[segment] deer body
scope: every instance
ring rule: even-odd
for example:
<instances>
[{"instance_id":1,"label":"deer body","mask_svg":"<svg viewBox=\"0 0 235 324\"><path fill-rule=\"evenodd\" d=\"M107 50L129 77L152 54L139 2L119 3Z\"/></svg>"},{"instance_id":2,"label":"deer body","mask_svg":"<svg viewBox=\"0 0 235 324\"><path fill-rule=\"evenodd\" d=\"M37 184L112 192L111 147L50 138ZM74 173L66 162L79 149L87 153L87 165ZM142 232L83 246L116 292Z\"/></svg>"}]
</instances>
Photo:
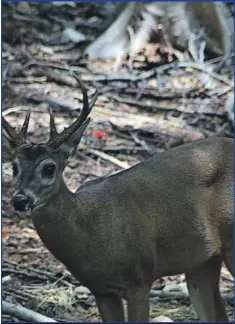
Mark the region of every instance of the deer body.
<instances>
[{"instance_id":1,"label":"deer body","mask_svg":"<svg viewBox=\"0 0 235 324\"><path fill-rule=\"evenodd\" d=\"M107 178L99 183L85 185L74 194L68 191L64 183L61 184L61 190L47 205L34 211L32 217L36 229L44 243L57 259L64 263L72 274L95 294L116 294L126 298L129 292L137 291L141 286L150 287L153 281L162 276L186 273L203 265L206 261L222 255L227 246L233 251L233 212L231 207L233 203L233 140L212 138L172 149L162 154L158 154L145 162Z\"/></svg>"},{"instance_id":2,"label":"deer body","mask_svg":"<svg viewBox=\"0 0 235 324\"><path fill-rule=\"evenodd\" d=\"M65 165L62 158L68 153L66 147L57 142L57 136L52 145L59 145L58 149L49 150L45 145L25 144L15 153L18 165L22 170L18 177L17 189L12 203L18 211L23 205L26 210L30 205L33 223L41 239L54 256L63 263L74 276L94 294L103 321L125 321L121 298L127 299L128 311L128 321L139 322L149 320L149 306L148 297L152 282L162 276L185 273L190 295L197 314L201 321L228 321L219 291L219 277L222 260L233 275L233 258L234 232L233 197L234 189L233 152L234 140L224 138L212 138L177 147L155 156L127 170L98 181L91 181L84 185L75 193L70 192L63 181L62 172ZM24 170L23 160L37 160L37 166L28 163ZM38 181L32 182L32 173ZM6 127L8 134L12 131ZM66 140L70 137L66 134Z\"/></svg>"}]
</instances>

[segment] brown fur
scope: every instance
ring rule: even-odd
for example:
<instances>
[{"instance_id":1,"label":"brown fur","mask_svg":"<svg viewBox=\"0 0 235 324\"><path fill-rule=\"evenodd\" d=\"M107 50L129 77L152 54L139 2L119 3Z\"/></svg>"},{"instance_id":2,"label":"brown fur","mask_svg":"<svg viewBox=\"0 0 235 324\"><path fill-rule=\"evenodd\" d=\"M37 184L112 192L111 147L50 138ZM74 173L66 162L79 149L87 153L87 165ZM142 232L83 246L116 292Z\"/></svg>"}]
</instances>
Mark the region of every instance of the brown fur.
<instances>
[{"instance_id":1,"label":"brown fur","mask_svg":"<svg viewBox=\"0 0 235 324\"><path fill-rule=\"evenodd\" d=\"M185 273L190 296L199 319L205 322L213 322L228 321L219 290L219 279L222 260L233 276L234 218L234 140L225 138L210 138L173 148L161 154L157 154L148 160L120 173L84 184L76 193L70 192L63 181L62 174L68 159L74 152L89 122L87 118L95 101L97 93L89 106L87 92L82 82L76 75L75 77L83 92L84 105L80 117L68 128L61 133L57 133L53 115L50 110L50 140L45 144L28 144L26 136L30 113L27 114L22 130L18 135L3 117L3 127L7 135L3 137L3 158L14 162L15 193L13 197L13 205L17 211L31 211L33 223L43 242L55 257L63 263L74 276L94 294L102 320L112 322L124 321L124 313L121 297L127 300L128 322L147 322L149 318L149 305L148 296L153 281L162 276Z\"/></svg>"},{"instance_id":2,"label":"brown fur","mask_svg":"<svg viewBox=\"0 0 235 324\"><path fill-rule=\"evenodd\" d=\"M128 303L128 321L139 322L149 320L148 293L154 280L163 276L185 273L191 297L198 316L201 321L228 321L218 288L219 272L223 260L233 275L233 216L233 194L234 190L233 151L234 140L224 138L210 138L170 149L162 154L157 154L148 160L127 170L101 180L86 184L74 194L69 191L61 178L57 189L43 206L32 211L32 219L36 229L45 245L57 259L61 261L82 284L88 287L95 296L103 321L124 321L123 309L120 298L126 298ZM28 172L28 165L24 170L24 164L27 157L22 158L23 150L19 156L22 167L22 176Z\"/></svg>"}]
</instances>

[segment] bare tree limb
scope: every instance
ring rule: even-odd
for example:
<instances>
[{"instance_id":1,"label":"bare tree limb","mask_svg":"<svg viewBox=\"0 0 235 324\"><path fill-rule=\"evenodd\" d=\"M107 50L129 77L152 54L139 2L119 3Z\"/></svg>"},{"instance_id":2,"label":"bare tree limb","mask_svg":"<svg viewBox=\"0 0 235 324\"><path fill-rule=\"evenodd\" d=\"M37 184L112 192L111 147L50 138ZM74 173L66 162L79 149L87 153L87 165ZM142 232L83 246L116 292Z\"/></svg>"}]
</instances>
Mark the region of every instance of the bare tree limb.
<instances>
[{"instance_id":1,"label":"bare tree limb","mask_svg":"<svg viewBox=\"0 0 235 324\"><path fill-rule=\"evenodd\" d=\"M205 67L205 65L199 63L193 62L178 62L178 67L184 67L182 68L189 67L195 69L196 69L203 72L207 74L213 78L219 81L224 83L232 88L234 88L234 84L233 81L232 81L227 78L212 71Z\"/></svg>"},{"instance_id":2,"label":"bare tree limb","mask_svg":"<svg viewBox=\"0 0 235 324\"><path fill-rule=\"evenodd\" d=\"M190 297L187 291L171 291L155 290L151 290L150 295L151 298L161 298L165 300L170 300L175 299L173 300L189 299ZM231 291L231 293L223 293L222 296L223 299L230 302L234 301L234 295Z\"/></svg>"},{"instance_id":3,"label":"bare tree limb","mask_svg":"<svg viewBox=\"0 0 235 324\"><path fill-rule=\"evenodd\" d=\"M58 322L54 320L41 314L26 308L20 305L15 305L11 303L4 301L2 301L2 312L5 314L10 315L16 317L25 321L32 322Z\"/></svg>"}]
</instances>

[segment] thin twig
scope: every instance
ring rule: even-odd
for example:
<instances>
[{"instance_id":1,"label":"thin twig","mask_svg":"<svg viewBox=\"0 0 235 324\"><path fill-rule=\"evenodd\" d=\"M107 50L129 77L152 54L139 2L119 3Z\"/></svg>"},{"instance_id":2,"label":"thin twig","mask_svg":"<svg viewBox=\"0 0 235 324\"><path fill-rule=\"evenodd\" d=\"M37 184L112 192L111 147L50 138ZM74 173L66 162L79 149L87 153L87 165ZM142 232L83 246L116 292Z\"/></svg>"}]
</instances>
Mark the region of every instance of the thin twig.
<instances>
[{"instance_id":1,"label":"thin twig","mask_svg":"<svg viewBox=\"0 0 235 324\"><path fill-rule=\"evenodd\" d=\"M106 146L102 147L102 151L104 152L115 153L130 153L131 151L132 155L134 153L143 152L147 152L151 154L153 154L152 153L151 149L148 149L144 147L133 146L121 145L118 145L114 146Z\"/></svg>"},{"instance_id":2,"label":"thin twig","mask_svg":"<svg viewBox=\"0 0 235 324\"><path fill-rule=\"evenodd\" d=\"M127 169L131 167L130 166L127 162L118 160L118 159L103 152L93 149L87 149L87 152L91 154L93 154L97 156L114 164L118 166L123 169Z\"/></svg>"},{"instance_id":3,"label":"thin twig","mask_svg":"<svg viewBox=\"0 0 235 324\"><path fill-rule=\"evenodd\" d=\"M131 137L132 137L135 143L141 145L143 149L145 149L148 153L153 154L153 152L151 148L146 144L145 140L143 140L139 139L137 135L135 133L131 133Z\"/></svg>"}]
</instances>

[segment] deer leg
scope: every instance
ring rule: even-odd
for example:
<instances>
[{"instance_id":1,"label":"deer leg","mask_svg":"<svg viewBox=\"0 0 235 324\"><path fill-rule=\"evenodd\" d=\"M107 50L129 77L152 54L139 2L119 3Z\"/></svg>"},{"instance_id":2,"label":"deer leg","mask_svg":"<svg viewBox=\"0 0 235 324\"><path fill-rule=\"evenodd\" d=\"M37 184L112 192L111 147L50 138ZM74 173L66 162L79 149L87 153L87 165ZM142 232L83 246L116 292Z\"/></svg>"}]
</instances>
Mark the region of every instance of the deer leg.
<instances>
[{"instance_id":1,"label":"deer leg","mask_svg":"<svg viewBox=\"0 0 235 324\"><path fill-rule=\"evenodd\" d=\"M226 251L223 255L223 260L230 273L231 273L233 277L234 275L234 253L233 249L229 251Z\"/></svg>"},{"instance_id":2,"label":"deer leg","mask_svg":"<svg viewBox=\"0 0 235 324\"><path fill-rule=\"evenodd\" d=\"M222 298L220 294L219 287L219 282L221 266L221 259L217 257L208 261L202 265L198 268L186 273L186 279L190 297L197 315L200 321L205 322L228 322L228 318L226 314Z\"/></svg>"},{"instance_id":3,"label":"deer leg","mask_svg":"<svg viewBox=\"0 0 235 324\"><path fill-rule=\"evenodd\" d=\"M103 322L124 322L125 320L123 305L121 298L119 296L109 294L111 295L101 295L95 296L97 306L101 317Z\"/></svg>"},{"instance_id":4,"label":"deer leg","mask_svg":"<svg viewBox=\"0 0 235 324\"><path fill-rule=\"evenodd\" d=\"M130 292L129 290L127 297L128 320L128 322L148 322L149 320L149 288L147 292L146 289L137 289L139 290Z\"/></svg>"}]
</instances>

